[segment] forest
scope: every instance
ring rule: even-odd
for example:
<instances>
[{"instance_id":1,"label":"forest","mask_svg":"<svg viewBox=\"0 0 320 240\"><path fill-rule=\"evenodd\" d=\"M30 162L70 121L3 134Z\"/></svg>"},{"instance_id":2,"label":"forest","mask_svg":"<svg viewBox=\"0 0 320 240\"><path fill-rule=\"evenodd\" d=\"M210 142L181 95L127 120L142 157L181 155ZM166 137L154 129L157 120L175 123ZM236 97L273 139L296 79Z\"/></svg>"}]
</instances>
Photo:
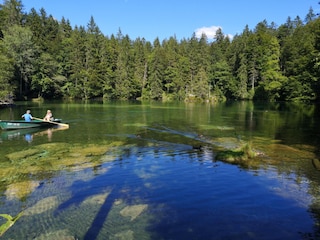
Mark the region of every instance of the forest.
<instances>
[{"instance_id":1,"label":"forest","mask_svg":"<svg viewBox=\"0 0 320 240\"><path fill-rule=\"evenodd\" d=\"M95 99L185 101L206 101L247 100L316 102L320 100L320 19L311 7L305 17L287 17L287 21L279 26L266 20L257 23L253 30L245 26L242 32L231 39L219 29L213 41L209 41L204 33L201 38L197 38L194 33L188 38L177 40L174 35L162 41L157 38L152 42L147 41L142 37L132 39L127 35L122 34L121 29L116 33L106 37L96 24L93 15L88 21L87 26L72 26L69 20L64 18L57 20L43 9L33 9L25 13L23 3L18 0L4 0L0 7L0 101L29 100L33 98L49 99Z\"/></svg>"}]
</instances>

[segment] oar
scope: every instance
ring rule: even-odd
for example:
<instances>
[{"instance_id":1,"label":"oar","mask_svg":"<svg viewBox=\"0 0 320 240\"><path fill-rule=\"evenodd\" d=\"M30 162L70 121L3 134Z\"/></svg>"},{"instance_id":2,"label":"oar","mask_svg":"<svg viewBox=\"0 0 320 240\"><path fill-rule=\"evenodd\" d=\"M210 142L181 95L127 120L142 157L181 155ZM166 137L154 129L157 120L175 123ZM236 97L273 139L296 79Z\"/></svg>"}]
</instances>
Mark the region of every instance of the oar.
<instances>
[{"instance_id":1,"label":"oar","mask_svg":"<svg viewBox=\"0 0 320 240\"><path fill-rule=\"evenodd\" d=\"M69 124L60 123L52 121L47 121L39 118L33 117L33 119L40 120L41 121L50 123L58 125L62 127L69 128Z\"/></svg>"}]
</instances>

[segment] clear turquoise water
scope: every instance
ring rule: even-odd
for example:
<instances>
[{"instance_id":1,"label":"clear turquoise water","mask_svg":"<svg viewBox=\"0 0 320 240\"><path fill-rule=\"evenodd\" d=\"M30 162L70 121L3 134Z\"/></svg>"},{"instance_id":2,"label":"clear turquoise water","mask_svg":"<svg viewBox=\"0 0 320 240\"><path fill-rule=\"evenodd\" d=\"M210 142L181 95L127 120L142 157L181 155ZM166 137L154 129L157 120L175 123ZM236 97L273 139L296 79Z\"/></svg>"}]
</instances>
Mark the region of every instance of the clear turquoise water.
<instances>
[{"instance_id":1,"label":"clear turquoise water","mask_svg":"<svg viewBox=\"0 0 320 240\"><path fill-rule=\"evenodd\" d=\"M4 239L317 239L318 235L318 214L319 172L312 164L312 159L317 156L318 131L315 124L318 119L314 106L288 106L245 103L219 104L215 105L175 103L169 104L155 103L149 104L116 102L106 103L31 103L11 109L0 109L0 119L18 118L29 107L35 116L41 116L49 107L57 118L61 118L70 124L70 129L52 132L50 139L46 133L33 134L32 141L27 142L23 134L8 139L4 137L0 143L1 163L0 177L1 183L0 212L14 216L22 210L25 214L3 234ZM240 141L253 141L258 151L266 151L261 143L255 144L258 138L269 143L268 151L259 164L247 166L228 163L214 159L221 147L230 149ZM8 154L29 151L57 144L64 144L67 150L63 155L45 150L37 159L24 155L26 159L8 160ZM92 146L106 150L96 156L79 154L80 150ZM19 190L30 187L29 194L15 193L13 185ZM296 146L304 146L310 154L298 152ZM69 154L73 156L72 165L65 165ZM273 142L280 144L282 148L274 148ZM110 148L109 143L122 142ZM285 149L286 153L281 155L278 149ZM41 170L33 170L39 164ZM25 173L20 168L28 169ZM28 181L26 186L20 184Z\"/></svg>"}]
</instances>

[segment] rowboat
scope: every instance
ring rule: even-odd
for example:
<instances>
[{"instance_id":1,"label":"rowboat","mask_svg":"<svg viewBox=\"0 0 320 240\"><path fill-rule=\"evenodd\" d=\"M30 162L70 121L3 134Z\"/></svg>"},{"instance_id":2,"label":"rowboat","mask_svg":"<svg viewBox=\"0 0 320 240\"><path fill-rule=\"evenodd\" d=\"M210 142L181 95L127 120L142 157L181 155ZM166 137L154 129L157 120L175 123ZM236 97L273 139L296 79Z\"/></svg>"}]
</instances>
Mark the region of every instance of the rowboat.
<instances>
[{"instance_id":1,"label":"rowboat","mask_svg":"<svg viewBox=\"0 0 320 240\"><path fill-rule=\"evenodd\" d=\"M0 120L0 125L1 129L6 130L26 129L29 128L47 128L57 126L61 121L60 119L56 119L53 121L49 121L33 120L29 122L27 122L23 120Z\"/></svg>"}]
</instances>

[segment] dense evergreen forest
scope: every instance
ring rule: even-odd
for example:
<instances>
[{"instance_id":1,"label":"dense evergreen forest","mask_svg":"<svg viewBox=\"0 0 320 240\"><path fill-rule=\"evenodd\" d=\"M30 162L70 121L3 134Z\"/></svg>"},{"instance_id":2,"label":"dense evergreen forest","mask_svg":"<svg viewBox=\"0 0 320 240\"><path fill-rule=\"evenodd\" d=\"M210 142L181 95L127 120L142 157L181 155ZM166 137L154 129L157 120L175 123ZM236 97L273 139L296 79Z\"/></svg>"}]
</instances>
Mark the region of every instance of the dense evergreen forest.
<instances>
[{"instance_id":1,"label":"dense evergreen forest","mask_svg":"<svg viewBox=\"0 0 320 240\"><path fill-rule=\"evenodd\" d=\"M303 20L298 15L293 19L289 16L286 22L279 26L274 23L269 24L266 20L259 22L253 30L244 25L243 32L230 39L219 29L214 40L210 43L204 34L199 40L194 34L187 39L178 40L173 36L161 41L157 38L151 43L142 37L133 40L127 35L123 35L120 29L115 35L106 36L102 33L92 17L88 21L88 25L71 27L70 21L64 18L57 20L52 15L48 15L43 8L38 11L32 8L27 14L20 0L4 0L0 7L0 100L12 99L17 100L34 98L55 99L68 98L91 99L97 98L112 99L122 99L220 101L232 99L255 99L271 101L320 101L320 19L311 7Z\"/></svg>"}]
</instances>

